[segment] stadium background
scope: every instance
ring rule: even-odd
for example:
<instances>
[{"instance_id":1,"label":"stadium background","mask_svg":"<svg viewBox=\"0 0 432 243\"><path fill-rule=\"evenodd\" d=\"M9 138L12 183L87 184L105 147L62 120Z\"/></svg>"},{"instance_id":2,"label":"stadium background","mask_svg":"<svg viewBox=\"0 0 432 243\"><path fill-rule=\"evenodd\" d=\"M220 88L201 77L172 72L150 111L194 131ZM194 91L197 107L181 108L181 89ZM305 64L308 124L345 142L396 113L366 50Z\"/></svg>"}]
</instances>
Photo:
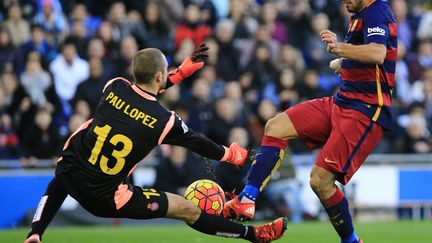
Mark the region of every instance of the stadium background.
<instances>
[{"instance_id":1,"label":"stadium background","mask_svg":"<svg viewBox=\"0 0 432 243\"><path fill-rule=\"evenodd\" d=\"M165 53L171 67L175 67L194 50L194 46L205 40L210 47L210 56L205 67L196 75L169 89L160 99L167 108L176 111L190 127L205 134L218 143L225 144L236 141L252 150L259 146L265 122L275 114L302 101L333 94L337 90L339 79L328 67L328 62L336 57L328 54L318 35L321 30L329 28L337 33L341 41L347 27L349 15L339 0L275 0L271 1L251 0L129 0L123 1L69 0L5 0L0 3L0 207L2 213L0 228L5 229L28 226L38 201L53 173L54 164L64 141L77 126L90 117L97 103L103 85L111 78L121 76L131 79L129 65L134 54L141 48L156 47ZM423 220L411 226L418 229L429 225L432 218L432 90L432 6L430 1L389 0L397 20L399 31L399 47L394 98L394 127L381 141L366 164L344 190L352 202L355 218L359 221ZM136 184L155 187L182 194L183 188L198 178L208 178L218 181L226 191L240 191L244 183L242 179L248 167L240 170L198 157L178 147L161 146L143 161L133 176ZM286 161L270 183L277 192L265 193L258 205L257 219L267 219L282 214L289 214L294 224L305 220L326 220L323 210L308 186L309 171L316 151L309 151L301 141L292 141ZM98 219L86 213L69 197L53 224L58 225L85 225L104 224L125 225L143 223L129 220ZM410 223L404 223L400 230L409 229ZM325 228L325 232L332 236L331 228ZM277 184L290 185L281 188ZM277 198L273 195L286 195Z\"/></svg>"}]
</instances>

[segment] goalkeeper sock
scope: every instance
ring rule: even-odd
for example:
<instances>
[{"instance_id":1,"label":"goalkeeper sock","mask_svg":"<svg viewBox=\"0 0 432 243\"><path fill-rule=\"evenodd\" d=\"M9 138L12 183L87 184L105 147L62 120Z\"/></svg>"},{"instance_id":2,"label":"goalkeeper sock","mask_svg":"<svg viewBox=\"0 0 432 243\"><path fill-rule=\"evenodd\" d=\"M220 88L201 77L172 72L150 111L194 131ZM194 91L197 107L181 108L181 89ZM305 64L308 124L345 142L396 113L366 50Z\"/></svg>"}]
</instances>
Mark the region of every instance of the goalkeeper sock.
<instances>
[{"instance_id":1,"label":"goalkeeper sock","mask_svg":"<svg viewBox=\"0 0 432 243\"><path fill-rule=\"evenodd\" d=\"M229 238L240 238L245 239L251 241L255 240L253 226L245 226L215 215L208 214L202 211L198 220L194 224L188 225L192 228L196 230L206 234L224 237Z\"/></svg>"},{"instance_id":2,"label":"goalkeeper sock","mask_svg":"<svg viewBox=\"0 0 432 243\"><path fill-rule=\"evenodd\" d=\"M42 240L42 235L46 229L67 196L67 193L62 186L58 178L54 177L48 186L44 195L41 199L39 203L33 219L31 232L28 233L28 237L34 234L39 234Z\"/></svg>"},{"instance_id":3,"label":"goalkeeper sock","mask_svg":"<svg viewBox=\"0 0 432 243\"><path fill-rule=\"evenodd\" d=\"M252 166L247 177L248 183L244 189L239 195L239 200L242 202L254 202L259 194L263 189L269 180L274 171L275 171L279 168L280 164L284 157L284 151L287 145L287 141L282 139L270 136L264 135L261 146L258 152L255 156L255 160L253 161Z\"/></svg>"},{"instance_id":4,"label":"goalkeeper sock","mask_svg":"<svg viewBox=\"0 0 432 243\"><path fill-rule=\"evenodd\" d=\"M349 209L349 204L342 191L338 188L333 196L326 200L321 201L326 210L330 220L333 226L337 232L341 239L341 243L353 243L358 242L358 238L354 230L352 220Z\"/></svg>"}]
</instances>

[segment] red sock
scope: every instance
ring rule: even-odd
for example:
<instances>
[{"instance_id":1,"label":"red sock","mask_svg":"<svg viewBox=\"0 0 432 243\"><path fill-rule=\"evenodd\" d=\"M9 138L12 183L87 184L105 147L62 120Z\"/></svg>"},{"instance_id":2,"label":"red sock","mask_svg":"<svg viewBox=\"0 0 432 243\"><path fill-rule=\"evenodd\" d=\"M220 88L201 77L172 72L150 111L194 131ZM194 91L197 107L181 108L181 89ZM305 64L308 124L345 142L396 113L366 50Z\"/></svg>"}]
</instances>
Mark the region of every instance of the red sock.
<instances>
[{"instance_id":1,"label":"red sock","mask_svg":"<svg viewBox=\"0 0 432 243\"><path fill-rule=\"evenodd\" d=\"M264 135L262 141L261 146L271 146L276 147L280 149L285 150L286 147L288 143L288 141L283 139L277 138L272 136Z\"/></svg>"},{"instance_id":2,"label":"red sock","mask_svg":"<svg viewBox=\"0 0 432 243\"><path fill-rule=\"evenodd\" d=\"M329 208L334 206L338 204L342 201L344 197L344 193L337 187L336 191L330 198L325 200L321 200L322 205L326 208Z\"/></svg>"}]
</instances>

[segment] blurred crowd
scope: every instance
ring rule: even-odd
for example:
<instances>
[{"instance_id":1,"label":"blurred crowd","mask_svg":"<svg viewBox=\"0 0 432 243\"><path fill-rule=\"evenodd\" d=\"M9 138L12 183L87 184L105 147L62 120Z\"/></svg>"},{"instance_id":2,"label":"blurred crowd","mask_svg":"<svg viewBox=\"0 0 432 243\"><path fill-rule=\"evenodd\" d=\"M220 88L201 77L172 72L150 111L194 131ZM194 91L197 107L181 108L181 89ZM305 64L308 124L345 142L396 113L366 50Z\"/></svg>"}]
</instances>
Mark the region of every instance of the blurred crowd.
<instances>
[{"instance_id":1,"label":"blurred crowd","mask_svg":"<svg viewBox=\"0 0 432 243\"><path fill-rule=\"evenodd\" d=\"M159 98L165 107L177 112L192 129L202 132L219 144L229 144L231 138L243 139L245 147L254 148L259 146L266 120L278 113L302 101L335 94L341 81L328 67L334 56L328 54L319 36L320 30L329 29L337 33L341 42L346 31L350 15L339 0L122 0L3 0L0 4L0 159L18 159L23 166L34 166L39 159L56 159L64 141L79 125L92 116L105 83L118 75L132 80L129 63L140 48L157 47L165 53L171 68L177 66L204 40L210 47L210 57L201 71L178 86L171 87ZM394 97L394 129L386 134L376 149L375 153L432 153L430 130L432 126L432 5L426 1L393 0L389 2L394 12L398 25L399 46ZM179 158L187 157L185 153L172 148L162 153L162 158L175 164ZM290 143L291 153L311 153L300 140Z\"/></svg>"}]
</instances>

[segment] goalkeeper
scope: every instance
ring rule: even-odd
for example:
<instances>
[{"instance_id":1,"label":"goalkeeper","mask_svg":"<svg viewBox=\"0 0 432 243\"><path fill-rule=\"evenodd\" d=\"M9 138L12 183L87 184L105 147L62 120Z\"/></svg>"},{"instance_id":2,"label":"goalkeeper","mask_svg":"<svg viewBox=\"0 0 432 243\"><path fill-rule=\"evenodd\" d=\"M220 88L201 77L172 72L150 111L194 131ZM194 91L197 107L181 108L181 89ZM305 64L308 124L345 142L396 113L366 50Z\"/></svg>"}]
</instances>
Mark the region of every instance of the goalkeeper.
<instances>
[{"instance_id":1,"label":"goalkeeper","mask_svg":"<svg viewBox=\"0 0 432 243\"><path fill-rule=\"evenodd\" d=\"M182 220L195 230L208 234L234 238L242 238L250 241L267 242L281 237L286 228L286 218L280 218L268 224L260 226L244 226L217 216L204 213L191 202L178 195L132 185L127 178L138 164L152 149L160 144L169 144L183 146L203 156L239 166L243 165L248 152L233 142L229 148L215 143L202 135L189 129L178 116L162 107L157 100L157 95L167 88L178 83L198 70L204 65L203 59L207 57L208 46L202 44L176 69L168 73L166 58L160 50L152 48L144 49L138 52L132 61L133 83L120 77L107 82L93 118L81 125L66 142L56 168L55 176L48 186L40 201L32 222L32 228L24 243L39 243L44 232L68 194L74 198L89 212L100 217L147 219L164 217Z\"/></svg>"}]
</instances>

